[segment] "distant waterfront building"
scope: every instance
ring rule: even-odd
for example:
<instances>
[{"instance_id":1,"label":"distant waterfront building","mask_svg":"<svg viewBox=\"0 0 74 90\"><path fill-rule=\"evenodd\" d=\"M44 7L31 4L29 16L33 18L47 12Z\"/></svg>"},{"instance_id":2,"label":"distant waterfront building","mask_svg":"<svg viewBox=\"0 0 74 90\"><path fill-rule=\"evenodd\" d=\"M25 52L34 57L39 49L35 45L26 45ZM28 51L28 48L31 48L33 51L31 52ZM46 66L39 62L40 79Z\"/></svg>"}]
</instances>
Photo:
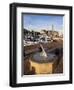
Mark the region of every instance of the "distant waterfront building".
<instances>
[{"instance_id":1,"label":"distant waterfront building","mask_svg":"<svg viewBox=\"0 0 74 90\"><path fill-rule=\"evenodd\" d=\"M48 36L52 37L53 34L53 37L58 37L59 35L60 34L56 31L54 31L50 30L49 32L48 30Z\"/></svg>"}]
</instances>

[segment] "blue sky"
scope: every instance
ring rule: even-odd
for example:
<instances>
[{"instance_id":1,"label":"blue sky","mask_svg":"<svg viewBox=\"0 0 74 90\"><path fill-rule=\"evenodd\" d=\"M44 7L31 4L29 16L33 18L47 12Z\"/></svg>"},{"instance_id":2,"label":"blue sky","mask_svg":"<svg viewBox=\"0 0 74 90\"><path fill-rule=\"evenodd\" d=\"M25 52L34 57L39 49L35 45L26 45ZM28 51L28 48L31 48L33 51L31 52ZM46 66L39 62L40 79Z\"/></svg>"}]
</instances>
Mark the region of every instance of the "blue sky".
<instances>
[{"instance_id":1,"label":"blue sky","mask_svg":"<svg viewBox=\"0 0 74 90\"><path fill-rule=\"evenodd\" d=\"M58 15L60 16L54 15L41 15L27 14L23 14L23 28L25 28L31 30L37 30L35 31L43 29L51 30L52 29L52 25L54 25L54 30L60 31L58 30L63 30L63 16Z\"/></svg>"}]
</instances>

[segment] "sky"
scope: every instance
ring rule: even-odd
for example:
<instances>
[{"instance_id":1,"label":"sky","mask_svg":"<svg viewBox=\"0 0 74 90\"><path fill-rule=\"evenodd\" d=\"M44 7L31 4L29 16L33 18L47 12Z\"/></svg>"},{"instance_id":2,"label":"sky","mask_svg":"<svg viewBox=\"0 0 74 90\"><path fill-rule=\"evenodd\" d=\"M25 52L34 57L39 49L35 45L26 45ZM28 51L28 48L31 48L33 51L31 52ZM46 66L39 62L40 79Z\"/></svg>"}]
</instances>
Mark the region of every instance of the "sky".
<instances>
[{"instance_id":1,"label":"sky","mask_svg":"<svg viewBox=\"0 0 74 90\"><path fill-rule=\"evenodd\" d=\"M52 24L54 26L54 30L58 31L63 30L63 16L58 15L60 16L54 15L42 15L28 14L23 14L23 28L25 28L29 30L34 30L38 31L39 29L39 31L43 29L50 30L52 29Z\"/></svg>"}]
</instances>

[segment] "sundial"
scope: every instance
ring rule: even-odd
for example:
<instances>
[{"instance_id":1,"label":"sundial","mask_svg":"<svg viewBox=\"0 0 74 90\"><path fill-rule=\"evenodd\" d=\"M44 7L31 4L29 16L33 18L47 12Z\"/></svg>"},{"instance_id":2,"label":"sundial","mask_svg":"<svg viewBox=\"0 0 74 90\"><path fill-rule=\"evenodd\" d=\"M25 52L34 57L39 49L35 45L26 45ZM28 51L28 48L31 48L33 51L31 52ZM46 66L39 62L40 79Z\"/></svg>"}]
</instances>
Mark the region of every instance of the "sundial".
<instances>
[{"instance_id":1,"label":"sundial","mask_svg":"<svg viewBox=\"0 0 74 90\"><path fill-rule=\"evenodd\" d=\"M36 75L37 74L46 74L53 73L56 66L57 66L57 60L58 62L57 58L58 59L56 55L52 53L46 53L42 45L40 43L40 52L35 53L32 57L31 61L30 59L31 66L35 68Z\"/></svg>"},{"instance_id":2,"label":"sundial","mask_svg":"<svg viewBox=\"0 0 74 90\"><path fill-rule=\"evenodd\" d=\"M40 63L44 62L42 63L47 62L51 62L51 61L56 59L53 59L57 56L56 55L52 53L46 53L46 52L43 47L41 43L40 45L40 52L35 53L33 56L33 60L37 62L42 62Z\"/></svg>"}]
</instances>

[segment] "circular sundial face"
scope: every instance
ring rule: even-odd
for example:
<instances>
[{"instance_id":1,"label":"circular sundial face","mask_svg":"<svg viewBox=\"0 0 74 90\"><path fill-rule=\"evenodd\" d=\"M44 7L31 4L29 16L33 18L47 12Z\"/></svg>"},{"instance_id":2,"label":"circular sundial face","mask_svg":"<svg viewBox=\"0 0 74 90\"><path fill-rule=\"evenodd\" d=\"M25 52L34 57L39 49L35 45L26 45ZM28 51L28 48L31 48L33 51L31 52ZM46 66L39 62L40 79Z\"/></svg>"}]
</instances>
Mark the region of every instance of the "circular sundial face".
<instances>
[{"instance_id":1,"label":"circular sundial face","mask_svg":"<svg viewBox=\"0 0 74 90\"><path fill-rule=\"evenodd\" d=\"M55 60L56 56L55 54L50 53L46 53L41 43L40 45L40 49L41 51L36 53L33 55L33 59L34 61L43 63L46 62L52 62L50 61Z\"/></svg>"},{"instance_id":2,"label":"circular sundial face","mask_svg":"<svg viewBox=\"0 0 74 90\"><path fill-rule=\"evenodd\" d=\"M52 62L50 61L55 60L56 56L55 54L49 53L48 52L47 57L43 56L42 56L40 52L37 53L33 55L33 60L39 62Z\"/></svg>"}]
</instances>

